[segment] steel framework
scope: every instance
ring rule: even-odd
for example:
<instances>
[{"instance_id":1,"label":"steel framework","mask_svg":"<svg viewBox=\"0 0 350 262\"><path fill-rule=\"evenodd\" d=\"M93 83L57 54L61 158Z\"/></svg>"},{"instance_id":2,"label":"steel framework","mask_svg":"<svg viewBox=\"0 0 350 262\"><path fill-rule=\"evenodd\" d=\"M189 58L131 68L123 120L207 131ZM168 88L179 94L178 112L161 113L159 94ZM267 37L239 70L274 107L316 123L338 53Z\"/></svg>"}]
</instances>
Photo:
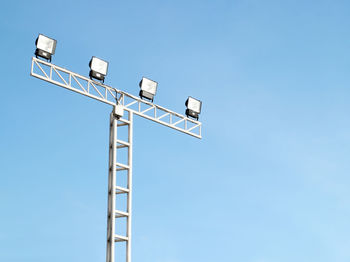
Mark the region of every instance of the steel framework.
<instances>
[{"instance_id":1,"label":"steel framework","mask_svg":"<svg viewBox=\"0 0 350 262\"><path fill-rule=\"evenodd\" d=\"M135 114L163 125L197 138L201 138L201 122L190 119L182 115L155 104L146 101L122 91L92 80L63 68L33 57L31 65L31 76L44 80L48 82L62 87L113 106L113 110L110 116L109 160L108 193L107 226L107 241L106 262L113 262L122 260L116 260L115 243L120 242L124 242L126 247L125 262L131 262L131 226L132 204L132 161L133 115ZM116 234L116 226L122 227L124 223L118 223L125 218L124 235L120 234ZM127 133L127 138L122 139L118 137L118 130ZM116 107L122 108L124 112L123 116L116 114ZM126 151L126 156L124 159L118 157L124 153L119 151Z\"/></svg>"},{"instance_id":2,"label":"steel framework","mask_svg":"<svg viewBox=\"0 0 350 262\"><path fill-rule=\"evenodd\" d=\"M32 60L31 71L31 75L38 78L81 94L113 106L118 104L123 106L125 110L132 112L135 114L182 132L201 139L201 123L197 121L188 118L182 115L160 106L149 102L127 93L80 75L58 66L33 57Z\"/></svg>"}]
</instances>

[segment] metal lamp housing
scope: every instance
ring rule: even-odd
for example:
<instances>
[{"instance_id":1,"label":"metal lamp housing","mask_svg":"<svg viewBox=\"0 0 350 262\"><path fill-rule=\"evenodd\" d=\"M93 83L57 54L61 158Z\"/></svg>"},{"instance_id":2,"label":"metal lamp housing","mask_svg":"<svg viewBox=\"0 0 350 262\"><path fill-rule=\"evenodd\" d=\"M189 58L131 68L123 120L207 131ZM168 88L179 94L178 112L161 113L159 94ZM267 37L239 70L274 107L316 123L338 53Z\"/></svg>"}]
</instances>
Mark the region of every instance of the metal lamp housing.
<instances>
[{"instance_id":1,"label":"metal lamp housing","mask_svg":"<svg viewBox=\"0 0 350 262\"><path fill-rule=\"evenodd\" d=\"M35 54L37 58L38 56L46 59L50 61L51 62L52 55L54 55L56 47L57 41L54 39L53 39L41 34L40 33L36 40L36 49Z\"/></svg>"},{"instance_id":2,"label":"metal lamp housing","mask_svg":"<svg viewBox=\"0 0 350 262\"><path fill-rule=\"evenodd\" d=\"M158 83L154 81L147 78L143 77L139 84L139 85L141 89L139 94L141 98L145 98L151 100L152 102L157 90L157 87Z\"/></svg>"},{"instance_id":3,"label":"metal lamp housing","mask_svg":"<svg viewBox=\"0 0 350 262\"><path fill-rule=\"evenodd\" d=\"M192 97L188 97L188 98L185 103L185 104L187 108L186 110L186 114L189 118L190 117L194 118L198 120L199 119L199 115L201 111L202 103L201 101Z\"/></svg>"},{"instance_id":4,"label":"metal lamp housing","mask_svg":"<svg viewBox=\"0 0 350 262\"><path fill-rule=\"evenodd\" d=\"M90 69L90 73L89 74L90 78L94 78L102 81L103 83L106 75L107 75L108 69L108 65L109 63L103 60L93 56L90 61L89 65Z\"/></svg>"}]
</instances>

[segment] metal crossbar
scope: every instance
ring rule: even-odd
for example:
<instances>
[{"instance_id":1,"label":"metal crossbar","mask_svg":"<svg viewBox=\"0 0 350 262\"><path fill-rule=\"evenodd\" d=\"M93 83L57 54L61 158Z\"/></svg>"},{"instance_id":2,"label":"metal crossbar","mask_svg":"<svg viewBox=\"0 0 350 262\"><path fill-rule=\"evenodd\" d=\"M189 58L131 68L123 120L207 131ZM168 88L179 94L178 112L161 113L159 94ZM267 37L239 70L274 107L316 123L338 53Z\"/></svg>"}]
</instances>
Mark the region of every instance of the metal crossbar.
<instances>
[{"instance_id":1,"label":"metal crossbar","mask_svg":"<svg viewBox=\"0 0 350 262\"><path fill-rule=\"evenodd\" d=\"M124 109L135 114L158 123L179 131L197 138L201 138L201 129L202 123L194 120L153 103L143 100L135 96L80 75L63 68L37 58L33 57L31 67L31 76L44 80L48 82L62 87L89 97L113 106L117 105L122 105Z\"/></svg>"}]
</instances>

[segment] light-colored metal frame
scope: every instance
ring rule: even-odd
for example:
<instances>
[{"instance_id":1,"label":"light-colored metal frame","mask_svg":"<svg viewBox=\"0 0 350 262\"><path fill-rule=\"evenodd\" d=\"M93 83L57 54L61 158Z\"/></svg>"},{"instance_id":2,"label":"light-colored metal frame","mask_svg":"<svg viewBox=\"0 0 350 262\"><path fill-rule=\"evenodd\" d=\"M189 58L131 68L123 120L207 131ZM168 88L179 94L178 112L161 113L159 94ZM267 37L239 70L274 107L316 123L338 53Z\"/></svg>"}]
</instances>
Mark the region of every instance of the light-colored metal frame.
<instances>
[{"instance_id":1,"label":"light-colored metal frame","mask_svg":"<svg viewBox=\"0 0 350 262\"><path fill-rule=\"evenodd\" d=\"M192 119L150 102L141 99L135 96L80 75L63 68L37 58L33 57L31 67L31 75L35 77L65 88L100 101L113 106L117 103L135 114L187 134L201 139L201 122Z\"/></svg>"},{"instance_id":2,"label":"light-colored metal frame","mask_svg":"<svg viewBox=\"0 0 350 262\"><path fill-rule=\"evenodd\" d=\"M133 126L133 112L127 112L128 119L120 118L115 115L113 110L110 116L110 131L109 154L109 167L108 200L107 225L107 241L106 262L115 262L115 242L126 242L126 249L125 262L131 262L131 241L132 197L132 148ZM126 227L125 229L126 235L117 235L115 231L118 221L126 218ZM121 128L127 128L127 141L124 141L118 138L118 130ZM117 150L127 150L127 158L122 164L121 160L117 159ZM124 187L117 182L119 180L126 180L126 184ZM126 195L126 200L119 196ZM120 210L126 205L126 210ZM122 226L121 222L118 226ZM122 255L118 256L122 259ZM126 201L126 204L121 202ZM121 177L125 175L124 179Z\"/></svg>"},{"instance_id":3,"label":"light-colored metal frame","mask_svg":"<svg viewBox=\"0 0 350 262\"><path fill-rule=\"evenodd\" d=\"M182 115L124 92L57 66L34 57L33 56L31 66L31 76L38 78L105 103L117 107L122 106L125 112L123 117L115 115L116 110L113 108L110 119L109 160L108 195L107 228L107 249L106 262L116 262L115 244L119 242L126 243L126 247L125 262L131 262L131 225L132 203L132 152L133 130L133 115L135 114L163 125L197 138L201 138L201 122L190 119ZM116 228L118 221L124 218L126 219L125 235L120 235L116 234ZM128 150L126 162L122 163L117 159L118 150ZM118 130L121 128L127 128L127 142L118 138ZM121 210L118 203L117 199L125 200L122 195L126 196L126 210ZM120 186L118 182L122 175L126 175L126 186Z\"/></svg>"}]
</instances>

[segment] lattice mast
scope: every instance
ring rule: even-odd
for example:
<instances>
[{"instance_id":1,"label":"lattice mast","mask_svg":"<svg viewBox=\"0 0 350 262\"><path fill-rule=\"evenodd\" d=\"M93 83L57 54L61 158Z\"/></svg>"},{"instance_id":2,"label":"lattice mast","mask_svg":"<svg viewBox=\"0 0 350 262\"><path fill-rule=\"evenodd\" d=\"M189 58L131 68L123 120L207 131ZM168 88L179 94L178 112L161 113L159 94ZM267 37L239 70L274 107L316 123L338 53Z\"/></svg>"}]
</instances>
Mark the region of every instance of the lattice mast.
<instances>
[{"instance_id":1,"label":"lattice mast","mask_svg":"<svg viewBox=\"0 0 350 262\"><path fill-rule=\"evenodd\" d=\"M113 106L110 116L109 160L108 193L107 228L107 247L106 262L124 261L131 262L131 235L132 229L131 225L132 203L132 152L133 130L133 115L135 114L163 125L197 138L201 138L201 123L165 108L141 99L135 96L80 75L58 66L33 57L31 67L31 76L35 77L94 99ZM115 243L125 243L125 255L115 253ZM120 129L127 129L127 138L124 140L118 137L118 131L126 131ZM126 150L126 159L121 160L117 157L122 150ZM125 234L116 234L116 228L118 224L121 229ZM125 180L124 186L118 183ZM118 223L124 219L126 223ZM122 206L126 210L121 210Z\"/></svg>"}]
</instances>

